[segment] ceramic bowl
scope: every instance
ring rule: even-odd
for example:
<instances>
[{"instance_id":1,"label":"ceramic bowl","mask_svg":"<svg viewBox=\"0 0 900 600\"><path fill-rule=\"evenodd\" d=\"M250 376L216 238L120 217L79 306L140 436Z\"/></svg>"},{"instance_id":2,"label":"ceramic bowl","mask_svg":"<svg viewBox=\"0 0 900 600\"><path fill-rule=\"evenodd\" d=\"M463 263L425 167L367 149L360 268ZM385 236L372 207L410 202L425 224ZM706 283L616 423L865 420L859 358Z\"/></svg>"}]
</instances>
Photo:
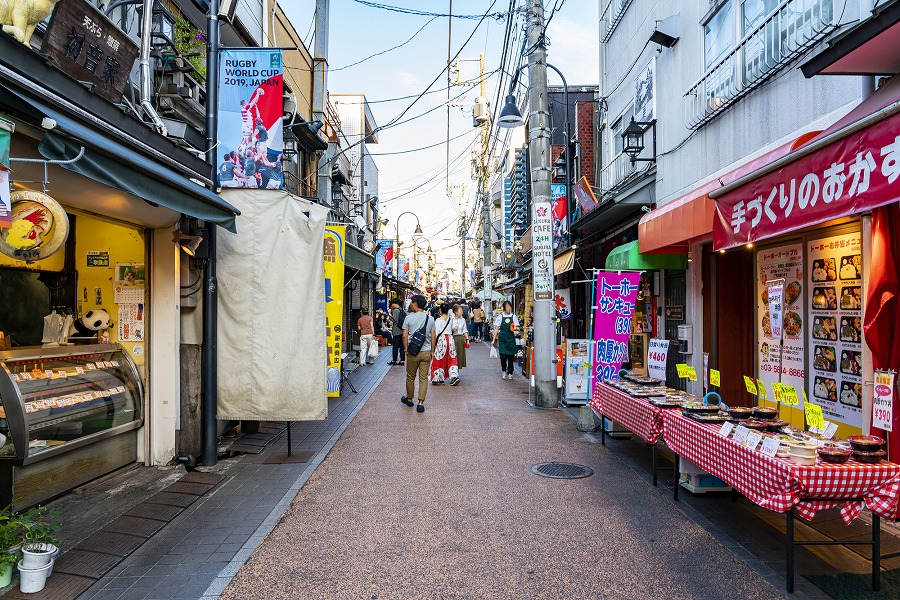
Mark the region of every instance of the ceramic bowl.
<instances>
[{"instance_id":1,"label":"ceramic bowl","mask_svg":"<svg viewBox=\"0 0 900 600\"><path fill-rule=\"evenodd\" d=\"M834 447L820 447L817 451L820 460L827 463L842 464L848 461L851 455L851 451Z\"/></svg>"},{"instance_id":2,"label":"ceramic bowl","mask_svg":"<svg viewBox=\"0 0 900 600\"><path fill-rule=\"evenodd\" d=\"M871 452L879 450L883 447L885 440L877 436L869 435L854 435L847 438L847 439L853 449L856 450L866 452Z\"/></svg>"},{"instance_id":3,"label":"ceramic bowl","mask_svg":"<svg viewBox=\"0 0 900 600\"><path fill-rule=\"evenodd\" d=\"M884 450L870 451L863 451L855 450L851 453L853 457L857 462L874 464L879 462L886 457L886 453Z\"/></svg>"},{"instance_id":4,"label":"ceramic bowl","mask_svg":"<svg viewBox=\"0 0 900 600\"><path fill-rule=\"evenodd\" d=\"M766 425L766 429L771 432L776 433L780 432L781 428L790 424L786 421L781 419L771 419Z\"/></svg>"},{"instance_id":5,"label":"ceramic bowl","mask_svg":"<svg viewBox=\"0 0 900 600\"><path fill-rule=\"evenodd\" d=\"M737 419L745 419L751 416L752 412L752 409L747 407L730 407L727 412L732 418Z\"/></svg>"},{"instance_id":6,"label":"ceramic bowl","mask_svg":"<svg viewBox=\"0 0 900 600\"><path fill-rule=\"evenodd\" d=\"M757 418L764 419L775 419L778 415L778 410L774 408L766 407L754 407L752 410L752 416Z\"/></svg>"},{"instance_id":7,"label":"ceramic bowl","mask_svg":"<svg viewBox=\"0 0 900 600\"><path fill-rule=\"evenodd\" d=\"M746 419L739 422L739 424L753 430L760 431L764 431L768 422L764 421L753 419Z\"/></svg>"}]
</instances>

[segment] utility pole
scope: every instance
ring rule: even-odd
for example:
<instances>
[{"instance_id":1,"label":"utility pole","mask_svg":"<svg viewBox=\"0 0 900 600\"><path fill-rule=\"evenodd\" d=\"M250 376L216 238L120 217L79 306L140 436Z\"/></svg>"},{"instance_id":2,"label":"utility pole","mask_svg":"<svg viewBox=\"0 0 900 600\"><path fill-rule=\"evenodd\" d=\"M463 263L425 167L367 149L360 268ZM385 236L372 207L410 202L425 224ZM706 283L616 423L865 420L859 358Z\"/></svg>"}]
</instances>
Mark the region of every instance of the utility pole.
<instances>
[{"instance_id":1,"label":"utility pole","mask_svg":"<svg viewBox=\"0 0 900 600\"><path fill-rule=\"evenodd\" d=\"M329 121L326 112L328 100L327 83L329 39L330 0L316 0L313 72L313 119L325 123ZM338 151L337 145L330 144L319 160L317 167L317 196L320 203L324 206L331 207L333 203L332 176L332 160Z\"/></svg>"},{"instance_id":2,"label":"utility pole","mask_svg":"<svg viewBox=\"0 0 900 600\"><path fill-rule=\"evenodd\" d=\"M544 36L544 11L542 0L530 0L527 15L527 47L532 49L528 57L529 83L529 146L528 150L531 167L532 199L532 281L534 296L534 337L533 365L535 376L535 405L544 408L558 408L558 392L556 386L556 363L555 340L552 232L551 201L551 141L549 123L549 106L547 84L546 50Z\"/></svg>"},{"instance_id":3,"label":"utility pole","mask_svg":"<svg viewBox=\"0 0 900 600\"><path fill-rule=\"evenodd\" d=\"M489 183L491 170L490 141L491 124L488 112L481 124L481 154L478 169L478 174L480 181L479 192L482 199L482 232L483 290L485 309L485 319L488 328L492 327L492 279L491 275L492 263L492 248L491 237ZM480 95L487 104L485 68L485 54L480 53Z\"/></svg>"},{"instance_id":4,"label":"utility pole","mask_svg":"<svg viewBox=\"0 0 900 600\"><path fill-rule=\"evenodd\" d=\"M466 257L465 253L466 247L465 248L467 230L466 217L466 213L462 211L460 217L459 234L460 238L461 254L461 268L460 272L461 284L461 297L465 298L466 284Z\"/></svg>"}]
</instances>

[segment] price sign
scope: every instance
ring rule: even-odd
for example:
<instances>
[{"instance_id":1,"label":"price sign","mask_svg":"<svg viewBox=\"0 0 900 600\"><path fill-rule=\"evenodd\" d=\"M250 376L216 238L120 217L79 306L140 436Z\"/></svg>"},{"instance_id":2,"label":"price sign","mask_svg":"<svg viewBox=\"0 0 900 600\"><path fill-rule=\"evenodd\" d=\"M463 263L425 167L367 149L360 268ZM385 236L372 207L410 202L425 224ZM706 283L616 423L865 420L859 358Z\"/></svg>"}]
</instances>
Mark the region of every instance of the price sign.
<instances>
[{"instance_id":1,"label":"price sign","mask_svg":"<svg viewBox=\"0 0 900 600\"><path fill-rule=\"evenodd\" d=\"M747 391L748 392L755 395L757 394L757 387L753 379L747 376L743 376L744 380Z\"/></svg>"},{"instance_id":2,"label":"price sign","mask_svg":"<svg viewBox=\"0 0 900 600\"><path fill-rule=\"evenodd\" d=\"M766 388L762 380L758 378L757 382L758 386L758 394L760 399L767 400L767 393Z\"/></svg>"},{"instance_id":3,"label":"price sign","mask_svg":"<svg viewBox=\"0 0 900 600\"><path fill-rule=\"evenodd\" d=\"M728 437L734 429L734 424L730 422L724 422L719 430L719 434L725 437Z\"/></svg>"},{"instance_id":4,"label":"price sign","mask_svg":"<svg viewBox=\"0 0 900 600\"><path fill-rule=\"evenodd\" d=\"M750 431L747 427L739 424L736 428L735 433L733 439L739 443L743 443L747 437Z\"/></svg>"},{"instance_id":5,"label":"price sign","mask_svg":"<svg viewBox=\"0 0 900 600\"><path fill-rule=\"evenodd\" d=\"M710 372L709 378L711 387L712 386L720 387L720 372L714 369L710 369L709 374Z\"/></svg>"},{"instance_id":6,"label":"price sign","mask_svg":"<svg viewBox=\"0 0 900 600\"><path fill-rule=\"evenodd\" d=\"M690 366L687 366L685 371L686 373L687 378L692 381L697 381L697 376L695 368Z\"/></svg>"},{"instance_id":7,"label":"price sign","mask_svg":"<svg viewBox=\"0 0 900 600\"><path fill-rule=\"evenodd\" d=\"M81 375L85 372L84 368L80 366L76 366L75 369L77 374Z\"/></svg>"},{"instance_id":8,"label":"price sign","mask_svg":"<svg viewBox=\"0 0 900 600\"><path fill-rule=\"evenodd\" d=\"M836 432L837 432L838 426L836 423L826 421L827 425L823 434L826 439L832 439Z\"/></svg>"},{"instance_id":9,"label":"price sign","mask_svg":"<svg viewBox=\"0 0 900 600\"><path fill-rule=\"evenodd\" d=\"M776 456L780 445L780 441L776 438L770 437L766 437L763 441L760 450L762 454L772 457Z\"/></svg>"},{"instance_id":10,"label":"price sign","mask_svg":"<svg viewBox=\"0 0 900 600\"><path fill-rule=\"evenodd\" d=\"M806 420L808 425L811 427L815 427L821 430L825 430L825 423L821 407L806 401L804 407Z\"/></svg>"},{"instance_id":11,"label":"price sign","mask_svg":"<svg viewBox=\"0 0 900 600\"><path fill-rule=\"evenodd\" d=\"M752 451L755 450L762 440L763 437L762 434L756 431L750 431L746 436L744 443L744 446Z\"/></svg>"},{"instance_id":12,"label":"price sign","mask_svg":"<svg viewBox=\"0 0 900 600\"><path fill-rule=\"evenodd\" d=\"M795 386L783 385L781 387L781 401L786 405L795 406L799 405L799 398L797 394Z\"/></svg>"},{"instance_id":13,"label":"price sign","mask_svg":"<svg viewBox=\"0 0 900 600\"><path fill-rule=\"evenodd\" d=\"M669 340L652 338L649 345L647 362L648 366L648 376L664 381L666 378L666 369Z\"/></svg>"},{"instance_id":14,"label":"price sign","mask_svg":"<svg viewBox=\"0 0 900 600\"><path fill-rule=\"evenodd\" d=\"M884 372L880 371L875 373L874 397L872 411L872 426L890 432L892 431L893 411L894 393L895 387L894 383L895 375L893 372Z\"/></svg>"},{"instance_id":15,"label":"price sign","mask_svg":"<svg viewBox=\"0 0 900 600\"><path fill-rule=\"evenodd\" d=\"M773 382L771 385L773 392L774 398L777 402L782 400L782 394L783 384L779 382Z\"/></svg>"}]
</instances>

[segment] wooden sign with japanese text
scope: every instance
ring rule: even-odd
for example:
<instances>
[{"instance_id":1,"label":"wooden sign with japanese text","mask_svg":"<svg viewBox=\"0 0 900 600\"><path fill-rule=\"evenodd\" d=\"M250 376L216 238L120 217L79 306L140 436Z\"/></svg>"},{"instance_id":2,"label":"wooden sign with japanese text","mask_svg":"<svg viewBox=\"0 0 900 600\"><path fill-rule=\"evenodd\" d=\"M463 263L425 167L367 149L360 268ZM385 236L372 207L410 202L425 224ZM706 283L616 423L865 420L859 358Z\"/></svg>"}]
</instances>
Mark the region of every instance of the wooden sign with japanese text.
<instances>
[{"instance_id":1,"label":"wooden sign with japanese text","mask_svg":"<svg viewBox=\"0 0 900 600\"><path fill-rule=\"evenodd\" d=\"M118 103L121 99L139 50L137 44L91 4L83 0L60 0L55 7L42 43L41 52L49 55L60 69L76 80L93 84L93 92L114 103Z\"/></svg>"}]
</instances>

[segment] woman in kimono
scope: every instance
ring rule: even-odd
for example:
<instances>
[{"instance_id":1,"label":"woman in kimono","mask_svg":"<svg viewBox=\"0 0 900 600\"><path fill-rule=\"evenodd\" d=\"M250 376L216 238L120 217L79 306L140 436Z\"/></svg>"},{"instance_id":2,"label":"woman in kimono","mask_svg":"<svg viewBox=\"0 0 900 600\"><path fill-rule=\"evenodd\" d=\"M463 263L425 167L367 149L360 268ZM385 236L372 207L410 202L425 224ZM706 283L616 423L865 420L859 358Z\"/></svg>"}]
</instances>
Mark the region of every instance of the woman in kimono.
<instances>
[{"instance_id":1,"label":"woman in kimono","mask_svg":"<svg viewBox=\"0 0 900 600\"><path fill-rule=\"evenodd\" d=\"M458 385L459 381L458 375L459 371L458 360L450 322L450 305L446 302L439 305L439 316L435 321L435 329L436 341L432 357L430 378L433 384L440 384L447 383L453 386Z\"/></svg>"}]
</instances>

